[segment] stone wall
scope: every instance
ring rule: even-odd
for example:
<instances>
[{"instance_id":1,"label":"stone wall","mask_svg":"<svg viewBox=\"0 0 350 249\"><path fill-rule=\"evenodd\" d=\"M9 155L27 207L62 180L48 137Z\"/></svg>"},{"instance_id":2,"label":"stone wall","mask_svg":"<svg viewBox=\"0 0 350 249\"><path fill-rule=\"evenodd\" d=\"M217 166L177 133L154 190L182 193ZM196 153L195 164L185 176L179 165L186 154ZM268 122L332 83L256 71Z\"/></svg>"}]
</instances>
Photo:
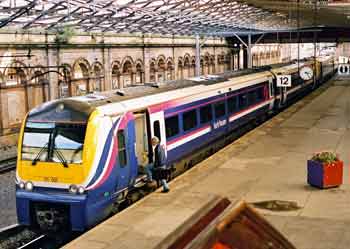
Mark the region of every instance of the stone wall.
<instances>
[{"instance_id":1,"label":"stone wall","mask_svg":"<svg viewBox=\"0 0 350 249\"><path fill-rule=\"evenodd\" d=\"M70 38L68 43L56 43L56 34L30 33L2 32L0 38L0 135L4 135L16 133L24 116L30 109L47 100L71 96L82 95L95 91L103 91L121 88L146 82L153 82L193 77L195 72L195 41L194 37L135 35L95 35L78 34ZM201 58L202 74L210 74L221 73L227 70L237 70L242 67L242 56L237 49L229 47L224 38L209 38L202 41ZM253 48L254 60L254 66L258 66L281 62L280 45L264 45ZM27 57L28 53L32 56Z\"/></svg>"}]
</instances>

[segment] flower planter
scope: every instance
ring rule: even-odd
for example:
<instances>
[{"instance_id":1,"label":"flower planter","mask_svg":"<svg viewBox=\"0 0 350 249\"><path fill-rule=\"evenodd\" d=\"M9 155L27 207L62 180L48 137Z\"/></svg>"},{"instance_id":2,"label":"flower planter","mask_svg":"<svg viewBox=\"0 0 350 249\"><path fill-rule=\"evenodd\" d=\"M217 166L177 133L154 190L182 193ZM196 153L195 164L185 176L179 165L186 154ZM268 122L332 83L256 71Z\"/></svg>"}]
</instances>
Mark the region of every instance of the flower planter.
<instances>
[{"instance_id":1,"label":"flower planter","mask_svg":"<svg viewBox=\"0 0 350 249\"><path fill-rule=\"evenodd\" d=\"M343 174L343 162L341 161L336 161L332 163L323 163L316 161L312 160L308 160L307 167L307 182L311 185L322 189L327 188L340 186L342 184Z\"/></svg>"}]
</instances>

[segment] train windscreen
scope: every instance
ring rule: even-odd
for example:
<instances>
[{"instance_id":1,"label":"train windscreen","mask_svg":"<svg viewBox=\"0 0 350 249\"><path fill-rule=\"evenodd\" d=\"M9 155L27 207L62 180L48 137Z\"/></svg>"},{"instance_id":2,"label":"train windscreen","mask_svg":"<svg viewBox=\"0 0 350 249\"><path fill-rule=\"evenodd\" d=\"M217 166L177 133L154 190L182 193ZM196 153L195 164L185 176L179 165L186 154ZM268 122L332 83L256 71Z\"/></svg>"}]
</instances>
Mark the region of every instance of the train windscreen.
<instances>
[{"instance_id":1,"label":"train windscreen","mask_svg":"<svg viewBox=\"0 0 350 249\"><path fill-rule=\"evenodd\" d=\"M24 130L22 148L22 160L28 160L32 161L32 164L36 164L38 161L62 163L66 167L70 164L82 164L82 155L86 130L86 124L80 123L53 123L27 122Z\"/></svg>"}]
</instances>

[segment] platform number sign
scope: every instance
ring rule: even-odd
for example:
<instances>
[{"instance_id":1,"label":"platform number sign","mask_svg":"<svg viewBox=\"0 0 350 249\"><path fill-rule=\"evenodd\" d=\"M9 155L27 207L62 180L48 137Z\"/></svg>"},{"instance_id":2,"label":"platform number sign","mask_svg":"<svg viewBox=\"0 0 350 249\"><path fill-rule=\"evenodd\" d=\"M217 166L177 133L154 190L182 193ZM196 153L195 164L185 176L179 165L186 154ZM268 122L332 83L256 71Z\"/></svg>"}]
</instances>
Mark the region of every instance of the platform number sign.
<instances>
[{"instance_id":1,"label":"platform number sign","mask_svg":"<svg viewBox=\"0 0 350 249\"><path fill-rule=\"evenodd\" d=\"M277 87L291 87L291 75L277 75Z\"/></svg>"}]
</instances>

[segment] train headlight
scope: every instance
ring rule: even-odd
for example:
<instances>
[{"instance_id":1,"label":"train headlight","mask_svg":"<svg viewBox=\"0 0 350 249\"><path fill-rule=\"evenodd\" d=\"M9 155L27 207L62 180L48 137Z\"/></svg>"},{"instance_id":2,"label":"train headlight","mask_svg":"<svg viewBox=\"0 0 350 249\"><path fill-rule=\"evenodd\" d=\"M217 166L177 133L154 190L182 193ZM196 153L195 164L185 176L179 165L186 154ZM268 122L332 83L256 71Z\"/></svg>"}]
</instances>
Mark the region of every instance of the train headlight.
<instances>
[{"instance_id":1,"label":"train headlight","mask_svg":"<svg viewBox=\"0 0 350 249\"><path fill-rule=\"evenodd\" d=\"M34 186L32 182L29 181L25 183L25 189L28 191L32 191Z\"/></svg>"},{"instance_id":2,"label":"train headlight","mask_svg":"<svg viewBox=\"0 0 350 249\"><path fill-rule=\"evenodd\" d=\"M24 189L25 187L25 186L24 182L20 182L18 185L20 189Z\"/></svg>"},{"instance_id":3,"label":"train headlight","mask_svg":"<svg viewBox=\"0 0 350 249\"><path fill-rule=\"evenodd\" d=\"M72 194L76 194L78 191L78 187L75 185L70 185L69 188L69 192L74 193Z\"/></svg>"},{"instance_id":4,"label":"train headlight","mask_svg":"<svg viewBox=\"0 0 350 249\"><path fill-rule=\"evenodd\" d=\"M85 192L85 188L81 186L79 187L78 188L78 192L79 194L83 194Z\"/></svg>"}]
</instances>

